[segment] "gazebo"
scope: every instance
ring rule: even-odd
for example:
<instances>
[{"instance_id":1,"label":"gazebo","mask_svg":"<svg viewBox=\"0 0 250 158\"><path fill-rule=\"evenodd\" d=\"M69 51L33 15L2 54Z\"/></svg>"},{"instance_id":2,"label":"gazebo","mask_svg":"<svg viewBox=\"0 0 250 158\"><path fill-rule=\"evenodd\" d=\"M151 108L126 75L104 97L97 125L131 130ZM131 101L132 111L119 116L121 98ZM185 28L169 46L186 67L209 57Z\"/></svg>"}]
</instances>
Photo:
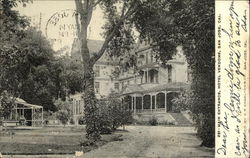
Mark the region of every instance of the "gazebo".
<instances>
[{"instance_id":1,"label":"gazebo","mask_svg":"<svg viewBox=\"0 0 250 158\"><path fill-rule=\"evenodd\" d=\"M10 119L8 119L12 121L4 121L7 122L12 123L16 122L17 125L21 125L19 124L23 121L22 125L36 127L43 126L43 107L38 105L32 104L27 103L27 102L20 98L16 98L14 103L15 103L10 115Z\"/></svg>"}]
</instances>

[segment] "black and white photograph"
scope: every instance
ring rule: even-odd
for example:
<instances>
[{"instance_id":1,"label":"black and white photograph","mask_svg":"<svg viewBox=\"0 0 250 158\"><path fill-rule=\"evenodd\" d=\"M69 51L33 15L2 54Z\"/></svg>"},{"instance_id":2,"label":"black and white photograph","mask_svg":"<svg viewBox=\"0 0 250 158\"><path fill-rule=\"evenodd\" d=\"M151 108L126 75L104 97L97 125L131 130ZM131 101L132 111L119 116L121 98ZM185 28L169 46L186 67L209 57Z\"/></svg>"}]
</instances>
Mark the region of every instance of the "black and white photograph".
<instances>
[{"instance_id":1,"label":"black and white photograph","mask_svg":"<svg viewBox=\"0 0 250 158\"><path fill-rule=\"evenodd\" d=\"M216 124L227 131L234 129L226 125L230 121L229 117L237 117L231 107L232 116L227 112L216 121L216 94L221 94L216 92L216 43L215 10L215 0L44 0L0 0L0 158L115 158L214 158L216 154L227 157L227 148L229 140L224 133L216 132ZM245 139L237 144L239 156L249 155L249 141ZM216 148L216 136L222 136L222 147ZM232 0L230 15L239 15L232 9L234 0ZM234 70L222 69L230 76ZM225 28L220 28L222 33L230 35ZM245 20L249 26L249 15ZM245 22L240 19L240 27ZM238 66L236 74L241 73ZM236 97L232 103L236 103Z\"/></svg>"}]
</instances>

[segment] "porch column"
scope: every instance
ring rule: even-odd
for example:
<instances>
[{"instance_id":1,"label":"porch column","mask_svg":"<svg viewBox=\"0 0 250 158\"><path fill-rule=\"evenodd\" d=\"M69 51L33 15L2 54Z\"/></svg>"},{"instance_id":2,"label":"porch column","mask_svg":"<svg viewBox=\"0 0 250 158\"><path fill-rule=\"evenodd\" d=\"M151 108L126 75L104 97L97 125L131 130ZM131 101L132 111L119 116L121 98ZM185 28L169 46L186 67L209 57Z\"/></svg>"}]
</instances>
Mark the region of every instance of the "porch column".
<instances>
[{"instance_id":1,"label":"porch column","mask_svg":"<svg viewBox=\"0 0 250 158\"><path fill-rule=\"evenodd\" d=\"M152 113L152 95L150 95L150 109Z\"/></svg>"},{"instance_id":2,"label":"porch column","mask_svg":"<svg viewBox=\"0 0 250 158\"><path fill-rule=\"evenodd\" d=\"M144 97L142 95L142 112L144 109Z\"/></svg>"},{"instance_id":3,"label":"porch column","mask_svg":"<svg viewBox=\"0 0 250 158\"><path fill-rule=\"evenodd\" d=\"M155 95L155 112L157 109L157 95Z\"/></svg>"},{"instance_id":4,"label":"porch column","mask_svg":"<svg viewBox=\"0 0 250 158\"><path fill-rule=\"evenodd\" d=\"M134 110L133 105L134 107L134 100L132 95L131 97L131 110L133 111Z\"/></svg>"},{"instance_id":5,"label":"porch column","mask_svg":"<svg viewBox=\"0 0 250 158\"><path fill-rule=\"evenodd\" d=\"M43 106L42 108L42 127L43 125Z\"/></svg>"},{"instance_id":6,"label":"porch column","mask_svg":"<svg viewBox=\"0 0 250 158\"><path fill-rule=\"evenodd\" d=\"M143 74L144 78L143 76L144 80L143 83L146 83L146 73L147 72L143 71Z\"/></svg>"},{"instance_id":7,"label":"porch column","mask_svg":"<svg viewBox=\"0 0 250 158\"><path fill-rule=\"evenodd\" d=\"M165 93L165 105L164 103L165 107L165 112L167 112L167 90Z\"/></svg>"},{"instance_id":8,"label":"porch column","mask_svg":"<svg viewBox=\"0 0 250 158\"><path fill-rule=\"evenodd\" d=\"M134 98L134 113L136 113L136 95Z\"/></svg>"},{"instance_id":9,"label":"porch column","mask_svg":"<svg viewBox=\"0 0 250 158\"><path fill-rule=\"evenodd\" d=\"M16 108L15 111L16 111L15 118L17 120L18 113L17 110L17 103L15 107Z\"/></svg>"},{"instance_id":10,"label":"porch column","mask_svg":"<svg viewBox=\"0 0 250 158\"><path fill-rule=\"evenodd\" d=\"M149 77L148 68L146 69L147 71L146 70L147 74L146 78L147 76L147 81L149 84L149 79L148 81Z\"/></svg>"},{"instance_id":11,"label":"porch column","mask_svg":"<svg viewBox=\"0 0 250 158\"><path fill-rule=\"evenodd\" d=\"M33 115L34 111L33 110L33 106L31 110L32 112L32 118L31 123L33 128L34 123L33 125Z\"/></svg>"}]
</instances>

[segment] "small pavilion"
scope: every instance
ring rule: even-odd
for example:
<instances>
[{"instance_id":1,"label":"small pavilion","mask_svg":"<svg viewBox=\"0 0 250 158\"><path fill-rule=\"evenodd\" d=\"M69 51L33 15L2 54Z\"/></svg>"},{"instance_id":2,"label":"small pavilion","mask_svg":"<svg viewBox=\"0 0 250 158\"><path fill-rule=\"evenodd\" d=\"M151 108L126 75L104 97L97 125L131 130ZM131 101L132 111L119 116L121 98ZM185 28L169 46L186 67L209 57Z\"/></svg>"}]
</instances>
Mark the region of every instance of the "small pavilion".
<instances>
[{"instance_id":1,"label":"small pavilion","mask_svg":"<svg viewBox=\"0 0 250 158\"><path fill-rule=\"evenodd\" d=\"M20 124L20 120L24 120L25 123L23 125L27 126L38 127L43 126L43 106L36 105L34 104L30 104L25 101L24 100L20 98L16 98L14 104L15 102L14 107L11 112L10 116L8 120L11 120L9 121L4 121L7 122L12 123L16 122L19 126Z\"/></svg>"}]
</instances>

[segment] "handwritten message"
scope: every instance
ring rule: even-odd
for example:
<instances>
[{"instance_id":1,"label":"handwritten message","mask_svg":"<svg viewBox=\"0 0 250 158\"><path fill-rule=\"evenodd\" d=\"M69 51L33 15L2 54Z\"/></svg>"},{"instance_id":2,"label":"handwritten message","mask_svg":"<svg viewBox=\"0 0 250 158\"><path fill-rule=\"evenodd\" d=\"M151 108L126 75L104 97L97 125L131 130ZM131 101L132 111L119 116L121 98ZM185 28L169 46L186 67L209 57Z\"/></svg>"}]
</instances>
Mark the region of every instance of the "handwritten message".
<instances>
[{"instance_id":1,"label":"handwritten message","mask_svg":"<svg viewBox=\"0 0 250 158\"><path fill-rule=\"evenodd\" d=\"M248 1L233 1L216 1L216 78L216 152L216 157L238 158L236 157L245 158L249 158L249 18L249 5Z\"/></svg>"}]
</instances>

